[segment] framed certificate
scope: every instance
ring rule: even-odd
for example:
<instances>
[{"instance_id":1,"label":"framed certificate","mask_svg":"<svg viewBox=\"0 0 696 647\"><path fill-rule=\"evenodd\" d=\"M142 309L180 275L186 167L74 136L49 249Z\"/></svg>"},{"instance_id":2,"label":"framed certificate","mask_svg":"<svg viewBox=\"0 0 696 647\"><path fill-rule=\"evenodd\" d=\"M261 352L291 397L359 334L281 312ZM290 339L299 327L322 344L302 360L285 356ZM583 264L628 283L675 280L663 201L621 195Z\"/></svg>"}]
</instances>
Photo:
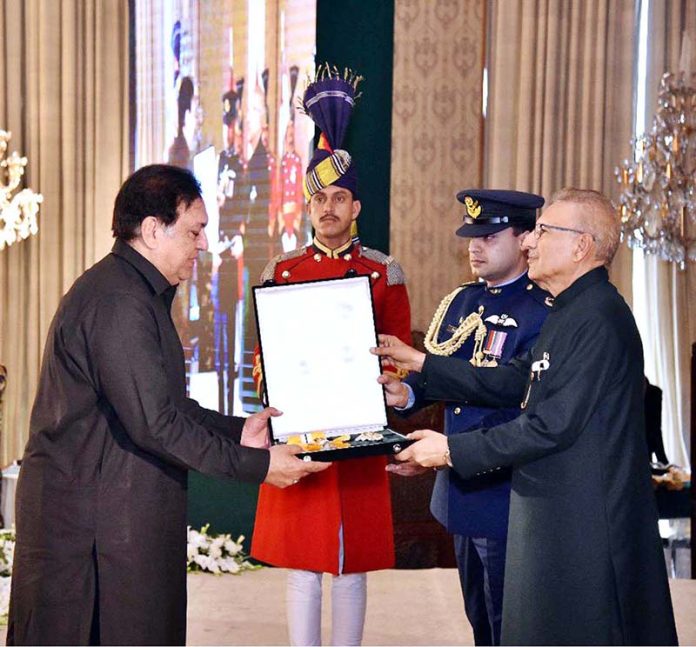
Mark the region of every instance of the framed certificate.
<instances>
[{"instance_id":1,"label":"framed certificate","mask_svg":"<svg viewBox=\"0 0 696 647\"><path fill-rule=\"evenodd\" d=\"M312 460L329 460L398 452L410 443L406 438L387 427L386 404L383 387L376 381L381 372L379 358L369 353L369 348L378 345L369 276L344 278L253 287L266 400L268 404L283 411L283 415L270 421L273 443L299 444L304 450L303 457Z\"/></svg>"}]
</instances>

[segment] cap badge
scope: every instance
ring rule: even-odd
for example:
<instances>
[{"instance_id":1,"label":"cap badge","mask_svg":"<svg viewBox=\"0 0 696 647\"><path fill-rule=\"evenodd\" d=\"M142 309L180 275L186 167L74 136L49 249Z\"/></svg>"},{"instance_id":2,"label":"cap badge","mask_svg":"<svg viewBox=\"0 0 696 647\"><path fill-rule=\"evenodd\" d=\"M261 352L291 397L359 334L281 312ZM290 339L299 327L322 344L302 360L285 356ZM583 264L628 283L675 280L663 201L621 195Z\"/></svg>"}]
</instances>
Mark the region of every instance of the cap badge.
<instances>
[{"instance_id":1,"label":"cap badge","mask_svg":"<svg viewBox=\"0 0 696 647\"><path fill-rule=\"evenodd\" d=\"M467 213L471 218L475 219L482 213L482 208L477 201L466 195L465 200L465 204Z\"/></svg>"}]
</instances>

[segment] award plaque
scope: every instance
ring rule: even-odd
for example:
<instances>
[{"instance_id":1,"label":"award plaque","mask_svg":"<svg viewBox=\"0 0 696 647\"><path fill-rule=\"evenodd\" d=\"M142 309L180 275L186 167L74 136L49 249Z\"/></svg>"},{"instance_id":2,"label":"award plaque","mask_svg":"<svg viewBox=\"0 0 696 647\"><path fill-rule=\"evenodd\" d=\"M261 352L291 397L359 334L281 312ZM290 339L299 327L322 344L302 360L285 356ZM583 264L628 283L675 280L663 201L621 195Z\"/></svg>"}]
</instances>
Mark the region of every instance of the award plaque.
<instances>
[{"instance_id":1,"label":"award plaque","mask_svg":"<svg viewBox=\"0 0 696 647\"><path fill-rule=\"evenodd\" d=\"M282 411L283 415L269 420L272 442L299 445L303 450L301 456L306 460L328 461L372 455L397 453L412 442L387 427L386 402L383 387L376 381L381 372L379 358L368 351L378 344L369 276L353 277L253 287L266 403Z\"/></svg>"}]
</instances>

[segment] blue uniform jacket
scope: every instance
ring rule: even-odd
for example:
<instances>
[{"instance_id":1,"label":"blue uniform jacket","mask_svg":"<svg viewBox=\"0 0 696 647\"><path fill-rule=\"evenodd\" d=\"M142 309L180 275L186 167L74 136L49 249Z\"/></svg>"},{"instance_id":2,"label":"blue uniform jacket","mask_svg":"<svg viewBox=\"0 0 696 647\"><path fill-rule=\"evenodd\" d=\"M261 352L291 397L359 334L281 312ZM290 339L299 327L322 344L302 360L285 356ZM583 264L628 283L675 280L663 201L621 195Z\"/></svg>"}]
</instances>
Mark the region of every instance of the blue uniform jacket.
<instances>
[{"instance_id":1,"label":"blue uniform jacket","mask_svg":"<svg viewBox=\"0 0 696 647\"><path fill-rule=\"evenodd\" d=\"M489 288L482 282L468 283L450 304L437 335L438 343L448 339L461 320L483 307L482 318L487 330L484 346L485 360L504 364L533 346L552 302L550 296L529 280L525 274L514 282L504 286ZM476 537L505 538L507 533L510 490L510 470L506 469L469 479L462 479L452 469L438 471L431 502L431 511L435 518L453 534ZM465 402L445 402L445 434L450 435L464 433L480 427L491 427L519 416L520 408L500 409L469 405ZM451 356L470 360L474 352L474 333ZM417 409L427 404L417 384L416 375L406 379L414 391Z\"/></svg>"}]
</instances>

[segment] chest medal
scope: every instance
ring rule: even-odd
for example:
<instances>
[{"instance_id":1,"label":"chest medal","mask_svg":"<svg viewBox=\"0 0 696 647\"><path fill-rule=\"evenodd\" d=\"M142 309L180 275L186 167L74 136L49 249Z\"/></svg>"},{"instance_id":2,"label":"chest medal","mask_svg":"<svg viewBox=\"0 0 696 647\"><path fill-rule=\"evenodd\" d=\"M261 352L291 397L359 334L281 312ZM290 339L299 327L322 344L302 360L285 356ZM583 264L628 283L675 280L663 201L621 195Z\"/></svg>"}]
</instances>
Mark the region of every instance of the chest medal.
<instances>
[{"instance_id":1,"label":"chest medal","mask_svg":"<svg viewBox=\"0 0 696 647\"><path fill-rule=\"evenodd\" d=\"M486 366L493 367L498 365L498 361L502 356L503 347L508 333L501 331L489 330L483 348L483 352L486 358L482 362L481 366Z\"/></svg>"}]
</instances>

